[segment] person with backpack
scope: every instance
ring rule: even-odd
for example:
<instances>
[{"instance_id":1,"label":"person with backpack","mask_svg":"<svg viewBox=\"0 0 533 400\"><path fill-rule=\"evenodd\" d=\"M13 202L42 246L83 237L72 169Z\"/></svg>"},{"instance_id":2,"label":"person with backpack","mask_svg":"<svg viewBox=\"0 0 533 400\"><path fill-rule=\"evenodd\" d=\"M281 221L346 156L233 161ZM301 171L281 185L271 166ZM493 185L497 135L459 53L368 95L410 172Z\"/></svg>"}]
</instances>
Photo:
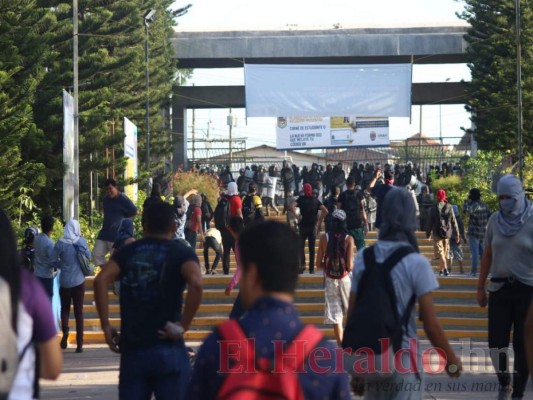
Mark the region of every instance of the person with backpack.
<instances>
[{"instance_id":1,"label":"person with backpack","mask_svg":"<svg viewBox=\"0 0 533 400\"><path fill-rule=\"evenodd\" d=\"M86 239L81 236L80 226L78 220L72 219L65 224L63 237L59 239L54 248L54 259L58 259L58 267L61 272L59 276L59 283L60 287L59 292L61 303L61 326L63 334L60 345L62 349L68 348L69 332L69 319L71 303L73 303L76 326L76 353L83 353L84 316L83 318L83 305L85 293L85 277L83 273L78 259L77 252L81 252L89 260L91 256Z\"/></svg>"},{"instance_id":2,"label":"person with backpack","mask_svg":"<svg viewBox=\"0 0 533 400\"><path fill-rule=\"evenodd\" d=\"M143 211L147 209L151 205L163 202L163 198L161 192L161 185L158 183L154 183L151 189L151 192L149 197L144 201L143 206Z\"/></svg>"},{"instance_id":3,"label":"person with backpack","mask_svg":"<svg viewBox=\"0 0 533 400\"><path fill-rule=\"evenodd\" d=\"M257 194L257 184L253 182L249 184L249 190L247 194L242 201L242 212L244 219L244 224L247 228L256 223L264 221L264 218L262 210L262 203L261 199Z\"/></svg>"},{"instance_id":4,"label":"person with backpack","mask_svg":"<svg viewBox=\"0 0 533 400\"><path fill-rule=\"evenodd\" d=\"M380 167L375 170L373 177L370 180L367 187L370 189L371 194L376 200L377 206L376 210L376 214L375 227L380 230L381 222L381 215L383 211L383 201L388 191L394 187L394 171L386 168L383 172ZM383 179L384 183L380 183L378 182Z\"/></svg>"},{"instance_id":5,"label":"person with backpack","mask_svg":"<svg viewBox=\"0 0 533 400\"><path fill-rule=\"evenodd\" d=\"M197 194L192 197L192 200L186 213L185 232L185 239L190 245L194 250L196 247L196 243L199 236L200 239L201 244L205 241L204 232L202 226L202 199L200 195Z\"/></svg>"},{"instance_id":6,"label":"person with backpack","mask_svg":"<svg viewBox=\"0 0 533 400\"><path fill-rule=\"evenodd\" d=\"M239 320L230 320L219 325L204 341L198 353L189 389L189 399L199 400L219 398L259 398L263 395L294 400L351 399L347 375L336 367L337 355L332 344L314 327L303 323L293 303L297 284L300 260L297 235L285 224L269 221L252 227L243 232L239 239L242 273L240 281L242 302L248 312ZM327 372L314 370L308 356L318 347L332 357L320 359L319 364ZM293 362L295 352L297 360ZM298 347L297 343L306 344ZM288 355L282 358L281 353Z\"/></svg>"},{"instance_id":7,"label":"person with backpack","mask_svg":"<svg viewBox=\"0 0 533 400\"><path fill-rule=\"evenodd\" d=\"M238 194L238 188L236 182L229 182L226 194L222 194L214 212L215 227L221 232L223 248L223 271L224 275L229 275L230 253L232 249L235 254L235 240L227 228L231 217L236 216L243 218L242 207L242 201Z\"/></svg>"},{"instance_id":8,"label":"person with backpack","mask_svg":"<svg viewBox=\"0 0 533 400\"><path fill-rule=\"evenodd\" d=\"M304 195L297 198L297 206L300 210L301 218L299 225L300 247L300 252L301 262L300 273L304 272L306 268L305 246L305 242L307 238L309 251L309 273L314 275L315 259L315 247L316 237L320 231L320 227L328 211L320 201L314 196L311 184L307 183L303 185Z\"/></svg>"},{"instance_id":9,"label":"person with backpack","mask_svg":"<svg viewBox=\"0 0 533 400\"><path fill-rule=\"evenodd\" d=\"M0 209L0 257L1 261L0 266L0 366L0 398L11 400L26 400L38 398L39 378L54 380L59 376L63 362L62 352L57 345L57 332L52 312L51 303L40 282L26 268L21 268L16 239L10 220L4 211Z\"/></svg>"},{"instance_id":10,"label":"person with backpack","mask_svg":"<svg viewBox=\"0 0 533 400\"><path fill-rule=\"evenodd\" d=\"M346 223L350 235L354 238L355 245L358 251L359 250L365 247L365 234L368 230L366 211L365 210L364 197L360 190L356 190L355 185L355 180L353 177L349 177L346 183L347 187L347 190L340 194L338 199L337 208L342 209L347 214Z\"/></svg>"},{"instance_id":11,"label":"person with backpack","mask_svg":"<svg viewBox=\"0 0 533 400\"><path fill-rule=\"evenodd\" d=\"M325 232L320 238L317 259L317 268L324 270L325 302L325 313L324 324L329 325L333 325L333 329L338 346L341 346L343 333L343 326L348 308L348 304L351 286L351 272L353 268L354 246L354 240L349 234L346 225L346 214L343 210L337 209L332 212L332 221L330 229Z\"/></svg>"},{"instance_id":12,"label":"person with backpack","mask_svg":"<svg viewBox=\"0 0 533 400\"><path fill-rule=\"evenodd\" d=\"M426 228L426 238L433 237L434 258L439 260L440 270L439 275L449 276L449 272L447 265L447 259L449 258L450 238L454 236L456 243L459 243L461 239L456 219L454 215L452 207L448 202L445 190L439 189L436 193L437 202L431 209L429 222Z\"/></svg>"},{"instance_id":13,"label":"person with backpack","mask_svg":"<svg viewBox=\"0 0 533 400\"><path fill-rule=\"evenodd\" d=\"M404 188L397 187L390 190L384 198L382 220L377 243L358 253L354 262L356 266L352 278L352 287L349 302L348 318L344 334L342 346L345 350L345 368L355 377L365 383L365 399L422 399L425 386L421 385L423 369L421 353L418 347L415 320L415 303L418 302L420 317L426 335L433 346L441 350L446 361L445 369L449 376L458 377L462 369L460 360L453 351L437 318L432 299L432 292L438 288L438 283L427 258L420 254L415 232L417 227L416 210L411 194ZM376 370L353 368L359 357L353 353L362 348L368 348L368 355L375 364Z\"/></svg>"}]
</instances>

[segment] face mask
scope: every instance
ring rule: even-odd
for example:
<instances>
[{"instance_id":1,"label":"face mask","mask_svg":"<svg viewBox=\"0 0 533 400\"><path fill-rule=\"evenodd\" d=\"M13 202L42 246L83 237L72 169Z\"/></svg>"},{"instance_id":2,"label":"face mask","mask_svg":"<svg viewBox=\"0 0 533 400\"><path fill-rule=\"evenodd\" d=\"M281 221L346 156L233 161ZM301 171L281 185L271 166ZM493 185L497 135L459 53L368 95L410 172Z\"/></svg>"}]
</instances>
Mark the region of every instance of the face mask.
<instances>
[{"instance_id":1,"label":"face mask","mask_svg":"<svg viewBox=\"0 0 533 400\"><path fill-rule=\"evenodd\" d=\"M510 215L513 211L517 201L516 199L504 199L499 201L500 208L504 214Z\"/></svg>"}]
</instances>

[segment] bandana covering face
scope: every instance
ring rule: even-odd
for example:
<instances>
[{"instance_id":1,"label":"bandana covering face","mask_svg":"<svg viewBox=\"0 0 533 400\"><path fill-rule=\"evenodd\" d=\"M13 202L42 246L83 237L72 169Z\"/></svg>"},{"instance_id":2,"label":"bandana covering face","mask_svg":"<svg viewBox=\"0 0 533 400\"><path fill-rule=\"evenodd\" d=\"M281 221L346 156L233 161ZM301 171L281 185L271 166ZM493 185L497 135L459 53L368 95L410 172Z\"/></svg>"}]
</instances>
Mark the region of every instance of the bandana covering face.
<instances>
[{"instance_id":1,"label":"bandana covering face","mask_svg":"<svg viewBox=\"0 0 533 400\"><path fill-rule=\"evenodd\" d=\"M440 189L436 191L436 197L439 202L443 202L447 203L448 201L446 196L446 192L444 190Z\"/></svg>"},{"instance_id":2,"label":"bandana covering face","mask_svg":"<svg viewBox=\"0 0 533 400\"><path fill-rule=\"evenodd\" d=\"M499 181L497 185L497 193L499 197L503 195L511 197L510 199L503 199L499 201L500 209L497 216L497 224L500 231L504 236L515 236L530 216L533 216L533 208L530 201L526 197L521 183L519 179L513 175L508 174L503 176Z\"/></svg>"}]
</instances>

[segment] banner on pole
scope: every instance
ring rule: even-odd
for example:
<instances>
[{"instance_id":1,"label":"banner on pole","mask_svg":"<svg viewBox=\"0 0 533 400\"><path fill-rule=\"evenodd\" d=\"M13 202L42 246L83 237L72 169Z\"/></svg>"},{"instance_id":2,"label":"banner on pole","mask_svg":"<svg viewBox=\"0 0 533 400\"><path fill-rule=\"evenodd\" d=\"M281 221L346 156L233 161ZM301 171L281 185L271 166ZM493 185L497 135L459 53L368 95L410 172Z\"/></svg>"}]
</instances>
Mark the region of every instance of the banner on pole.
<instances>
[{"instance_id":1,"label":"banner on pole","mask_svg":"<svg viewBox=\"0 0 533 400\"><path fill-rule=\"evenodd\" d=\"M64 221L68 221L74 217L75 195L75 176L74 132L74 98L67 91L63 90L63 162L65 166L65 173L63 177L63 217Z\"/></svg>"},{"instance_id":2,"label":"banner on pole","mask_svg":"<svg viewBox=\"0 0 533 400\"><path fill-rule=\"evenodd\" d=\"M136 125L131 122L128 118L124 118L124 131L125 135L124 144L124 152L127 160L124 175L125 181L136 180L138 176L138 159L137 136L138 130ZM138 183L134 183L125 186L124 191L127 196L134 202L136 202L138 198Z\"/></svg>"},{"instance_id":3,"label":"banner on pole","mask_svg":"<svg viewBox=\"0 0 533 400\"><path fill-rule=\"evenodd\" d=\"M278 150L288 150L326 148L335 148L381 146L389 146L389 120L385 117L278 117L277 124L277 138L276 142Z\"/></svg>"}]
</instances>

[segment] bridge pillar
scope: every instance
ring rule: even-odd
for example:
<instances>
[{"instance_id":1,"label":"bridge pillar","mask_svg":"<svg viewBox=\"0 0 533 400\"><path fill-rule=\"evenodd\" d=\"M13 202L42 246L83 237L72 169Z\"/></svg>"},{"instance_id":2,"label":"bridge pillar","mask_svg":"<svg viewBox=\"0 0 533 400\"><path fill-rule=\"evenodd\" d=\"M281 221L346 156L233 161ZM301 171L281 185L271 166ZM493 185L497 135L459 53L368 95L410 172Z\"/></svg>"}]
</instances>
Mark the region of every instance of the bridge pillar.
<instances>
[{"instance_id":1,"label":"bridge pillar","mask_svg":"<svg viewBox=\"0 0 533 400\"><path fill-rule=\"evenodd\" d=\"M179 105L173 100L172 107L172 134L173 156L172 167L174 173L180 168L184 170L188 169L187 156L187 108Z\"/></svg>"}]
</instances>

